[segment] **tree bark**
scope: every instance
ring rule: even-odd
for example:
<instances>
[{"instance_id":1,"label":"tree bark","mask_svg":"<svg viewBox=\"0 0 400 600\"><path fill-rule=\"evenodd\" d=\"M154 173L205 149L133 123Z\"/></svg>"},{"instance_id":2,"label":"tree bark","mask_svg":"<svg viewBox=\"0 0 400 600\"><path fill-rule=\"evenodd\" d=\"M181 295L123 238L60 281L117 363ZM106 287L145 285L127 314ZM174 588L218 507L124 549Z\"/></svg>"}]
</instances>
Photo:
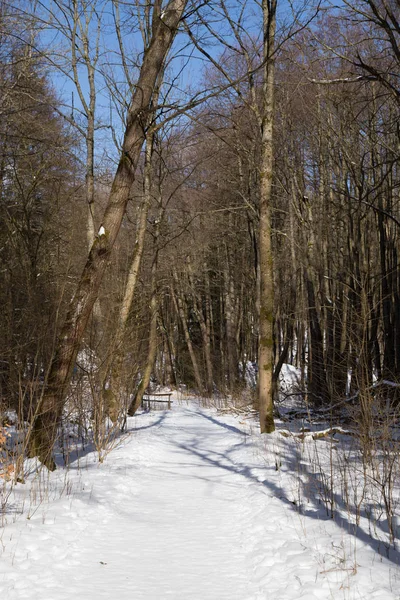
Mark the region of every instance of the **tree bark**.
<instances>
[{"instance_id":1,"label":"tree bark","mask_svg":"<svg viewBox=\"0 0 400 600\"><path fill-rule=\"evenodd\" d=\"M277 0L263 0L262 4L263 12L264 58L263 75L263 88L262 135L260 182L260 213L259 236L260 277L260 306L259 329L259 384L258 388L259 402L260 426L261 433L271 433L275 429L273 417L273 326L274 304L273 260L271 242L271 224L270 213L272 189L273 159L273 123L274 101L274 49Z\"/></svg>"},{"instance_id":2,"label":"tree bark","mask_svg":"<svg viewBox=\"0 0 400 600\"><path fill-rule=\"evenodd\" d=\"M146 365L140 382L134 398L129 407L128 412L128 416L133 416L140 406L145 392L150 382L151 375L154 367L157 351L157 327L158 311L157 288L157 283L156 279L157 275L158 249L157 247L161 217L157 221L154 241L155 245L155 255L152 263L151 272L151 294L150 309L151 315L148 351Z\"/></svg>"},{"instance_id":3,"label":"tree bark","mask_svg":"<svg viewBox=\"0 0 400 600\"><path fill-rule=\"evenodd\" d=\"M193 300L193 308L200 326L203 342L203 349L205 358L207 378L207 394L211 397L213 390L213 370L211 356L210 328L209 323L204 317L201 305L201 298L199 306L192 268L189 256L187 259L188 276Z\"/></svg>"},{"instance_id":4,"label":"tree bark","mask_svg":"<svg viewBox=\"0 0 400 600\"><path fill-rule=\"evenodd\" d=\"M119 415L123 404L121 396L121 388L124 357L124 341L126 328L136 288L144 247L145 238L148 214L151 202L151 177L154 133L149 133L146 140L146 144L144 174L144 193L143 202L140 211L136 241L124 293L115 334L109 349L109 360L111 364L106 376L110 375L110 393L106 394L108 398L108 412L111 420L115 422Z\"/></svg>"},{"instance_id":5,"label":"tree bark","mask_svg":"<svg viewBox=\"0 0 400 600\"><path fill-rule=\"evenodd\" d=\"M187 310L184 299L180 294L179 287L179 281L177 272L174 269L173 276L176 289L176 293L171 286L171 291L175 309L180 318L188 350L192 363L195 381L200 394L204 393L199 369L188 327L186 318Z\"/></svg>"},{"instance_id":6,"label":"tree bark","mask_svg":"<svg viewBox=\"0 0 400 600\"><path fill-rule=\"evenodd\" d=\"M70 306L59 340L55 355L50 370L46 390L38 406L32 427L29 443L30 457L37 456L50 470L55 468L52 452L67 390L71 377L77 353L94 304L97 298L101 281L124 215L140 154L145 138L145 131L152 97L158 77L174 38L187 1L183 0L170 0L161 17L159 4L153 14L152 39L144 55L139 77L128 112L127 122L121 156L111 190L101 227L92 246L77 289Z\"/></svg>"},{"instance_id":7,"label":"tree bark","mask_svg":"<svg viewBox=\"0 0 400 600\"><path fill-rule=\"evenodd\" d=\"M226 342L226 350L228 365L228 372L229 388L230 392L234 392L238 382L238 365L239 367L236 333L237 329L236 327L235 308L234 289L232 276L229 270L230 268L228 256L228 252L226 251L227 260L224 271L224 295Z\"/></svg>"}]
</instances>

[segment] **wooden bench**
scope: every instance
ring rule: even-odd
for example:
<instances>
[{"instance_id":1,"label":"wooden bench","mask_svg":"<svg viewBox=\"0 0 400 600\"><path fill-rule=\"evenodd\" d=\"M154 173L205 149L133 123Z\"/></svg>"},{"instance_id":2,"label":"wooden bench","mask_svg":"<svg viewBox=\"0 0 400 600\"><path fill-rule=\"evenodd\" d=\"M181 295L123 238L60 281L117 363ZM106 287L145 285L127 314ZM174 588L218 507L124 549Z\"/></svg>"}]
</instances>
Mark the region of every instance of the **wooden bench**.
<instances>
[{"instance_id":1,"label":"wooden bench","mask_svg":"<svg viewBox=\"0 0 400 600\"><path fill-rule=\"evenodd\" d=\"M171 398L172 392L156 393L151 393L149 392L144 395L142 399L142 408L145 409L145 402L150 410L152 403L164 403L168 405L168 408L170 411L172 402Z\"/></svg>"}]
</instances>

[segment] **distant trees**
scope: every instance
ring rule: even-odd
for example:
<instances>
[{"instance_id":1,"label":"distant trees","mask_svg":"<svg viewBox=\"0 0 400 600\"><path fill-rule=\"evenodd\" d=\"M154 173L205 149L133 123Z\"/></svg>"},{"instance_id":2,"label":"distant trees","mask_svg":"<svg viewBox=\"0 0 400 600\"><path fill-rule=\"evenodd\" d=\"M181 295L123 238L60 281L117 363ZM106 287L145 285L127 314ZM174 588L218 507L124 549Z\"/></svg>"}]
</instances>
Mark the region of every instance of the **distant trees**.
<instances>
[{"instance_id":1,"label":"distant trees","mask_svg":"<svg viewBox=\"0 0 400 600\"><path fill-rule=\"evenodd\" d=\"M279 185L289 213L286 248L295 236L297 251L295 255L297 290L294 357L303 355L299 362L307 366L307 390L313 404L324 404L361 389L368 390L376 376L398 380L394 337L397 326L396 310L398 261L396 249L398 232L398 161L396 119L399 111L393 98L377 80L349 77L349 59L325 54L317 62L312 44L309 50L302 49L301 62L305 74L299 78L298 67L292 69L289 61L282 65L281 103L278 100L280 138L285 141L278 161ZM346 39L349 35L345 23L341 32L322 24L318 39L327 47L338 47L338 39ZM299 93L293 96L290 91L294 84ZM304 317L308 318L307 327L304 331ZM351 30L355 36L354 23Z\"/></svg>"}]
</instances>

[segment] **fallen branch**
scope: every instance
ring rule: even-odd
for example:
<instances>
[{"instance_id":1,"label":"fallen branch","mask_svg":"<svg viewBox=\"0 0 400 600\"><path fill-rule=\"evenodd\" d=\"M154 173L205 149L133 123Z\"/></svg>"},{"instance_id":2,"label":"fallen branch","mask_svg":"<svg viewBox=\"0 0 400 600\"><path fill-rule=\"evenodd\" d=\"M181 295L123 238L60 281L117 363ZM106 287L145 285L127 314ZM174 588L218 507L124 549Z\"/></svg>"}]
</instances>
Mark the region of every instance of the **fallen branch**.
<instances>
[{"instance_id":1,"label":"fallen branch","mask_svg":"<svg viewBox=\"0 0 400 600\"><path fill-rule=\"evenodd\" d=\"M324 430L311 432L313 431L304 430L298 433L294 433L287 430L278 430L279 434L280 434L284 437L288 438L290 437L302 440L309 439L315 440L325 438L337 434L354 436L356 433L349 430L346 430L340 427L331 427Z\"/></svg>"}]
</instances>

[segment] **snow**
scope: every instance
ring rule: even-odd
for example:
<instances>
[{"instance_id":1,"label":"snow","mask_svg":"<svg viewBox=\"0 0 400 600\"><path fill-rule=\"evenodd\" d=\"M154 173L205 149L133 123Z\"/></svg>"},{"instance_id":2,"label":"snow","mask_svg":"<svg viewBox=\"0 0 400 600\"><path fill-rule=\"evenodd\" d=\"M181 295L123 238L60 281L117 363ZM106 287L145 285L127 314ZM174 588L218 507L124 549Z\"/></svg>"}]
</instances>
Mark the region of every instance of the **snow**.
<instances>
[{"instance_id":1,"label":"snow","mask_svg":"<svg viewBox=\"0 0 400 600\"><path fill-rule=\"evenodd\" d=\"M117 599L122 600L277 600L352 599L399 600L399 554L387 546L382 533L380 545L368 534L368 522L363 519L356 530L350 515L338 512L334 520L330 517L313 482L310 464L312 453L318 446L322 458L333 448L326 439L304 442L279 435L261 436L252 420L203 408L193 400L182 404L174 397L173 409L140 414L128 420L128 431L100 465L96 453L86 450L66 468L60 466L56 472L36 471L34 461L27 461L30 474L25 485L16 485L8 501L0 543L0 599L5 600Z\"/></svg>"},{"instance_id":2,"label":"snow","mask_svg":"<svg viewBox=\"0 0 400 600\"><path fill-rule=\"evenodd\" d=\"M300 386L301 376L301 370L289 364L283 363L280 374L280 390L282 395L289 394L295 394L295 392L299 390Z\"/></svg>"}]
</instances>

